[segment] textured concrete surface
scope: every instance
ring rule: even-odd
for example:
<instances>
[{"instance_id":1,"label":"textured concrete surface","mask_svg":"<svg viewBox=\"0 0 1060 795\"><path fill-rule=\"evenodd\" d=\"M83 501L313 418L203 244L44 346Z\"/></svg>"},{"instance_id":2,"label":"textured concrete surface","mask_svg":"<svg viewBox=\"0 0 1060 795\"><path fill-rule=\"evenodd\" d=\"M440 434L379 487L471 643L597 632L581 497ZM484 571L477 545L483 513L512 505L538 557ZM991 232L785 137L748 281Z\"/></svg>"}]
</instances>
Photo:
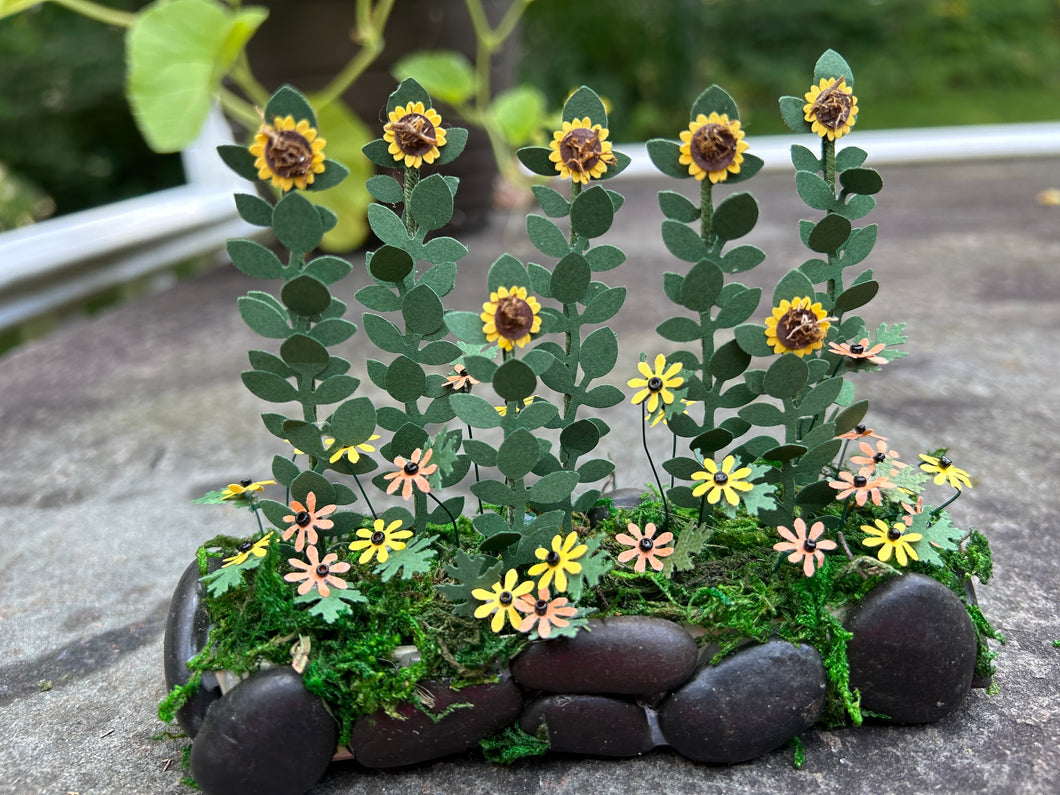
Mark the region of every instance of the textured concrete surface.
<instances>
[{"instance_id":1,"label":"textured concrete surface","mask_svg":"<svg viewBox=\"0 0 1060 795\"><path fill-rule=\"evenodd\" d=\"M1060 302L1060 209L1036 205L1037 191L1060 185L1060 159L887 168L879 207L867 220L880 223L880 240L869 262L884 287L864 313L869 323L906 321L911 355L858 382L859 394L874 400L870 420L907 457L942 444L977 483L951 510L957 520L987 532L995 551L995 577L978 591L984 611L1009 639L998 656L997 696L974 690L960 710L936 725L806 733L806 767L793 770L787 749L729 769L695 765L663 749L625 762L548 757L505 768L486 765L470 755L396 772L365 772L351 764L334 764L314 794L354 793L707 792L791 793L964 792L1055 793L1060 776L1060 648L1060 556L1056 544L1060 434L1060 371L1052 359ZM235 314L234 300L251 284L233 269L223 269L62 331L0 358L0 503L4 510L0 570L0 793L182 793L181 740L162 736L155 705L162 695L161 630L170 593L199 542L221 530L248 531L231 508L191 505L190 498L238 478L266 476L275 445L255 416L264 408L238 382L248 345L260 345ZM660 349L652 329L669 313L661 289L662 271L681 268L659 243L656 191L674 184L647 178L615 183L628 199L606 241L625 248L630 260L607 279L630 286L629 300L616 322L622 341L620 383L640 352ZM763 216L751 238L771 259L746 280L769 288L779 274L808 258L797 237L797 220L810 214L796 198L790 174L766 174L748 184L760 200ZM533 260L520 215L497 214L489 230L472 236L450 306L476 310L486 267L503 249ZM619 463L620 486L640 485L651 477L639 457L639 420L622 406L604 450ZM368 353L360 333L338 351L356 362ZM348 300L365 277L356 274L339 292Z\"/></svg>"}]
</instances>

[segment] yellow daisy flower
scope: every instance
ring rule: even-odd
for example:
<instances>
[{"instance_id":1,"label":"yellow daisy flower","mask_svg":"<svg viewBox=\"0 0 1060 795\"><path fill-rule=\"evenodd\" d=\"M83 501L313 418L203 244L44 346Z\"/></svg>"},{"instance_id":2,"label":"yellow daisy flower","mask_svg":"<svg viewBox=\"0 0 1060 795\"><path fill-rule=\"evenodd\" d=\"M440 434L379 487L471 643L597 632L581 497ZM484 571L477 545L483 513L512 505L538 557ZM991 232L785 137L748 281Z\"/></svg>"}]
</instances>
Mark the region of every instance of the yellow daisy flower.
<instances>
[{"instance_id":1,"label":"yellow daisy flower","mask_svg":"<svg viewBox=\"0 0 1060 795\"><path fill-rule=\"evenodd\" d=\"M541 306L535 297L529 296L526 287L513 286L509 288L501 287L490 295L490 300L484 303L480 317L483 322L483 330L488 342L496 342L503 349L511 351L517 344L521 349L530 341L531 335L538 332L541 326L540 310Z\"/></svg>"},{"instance_id":2,"label":"yellow daisy flower","mask_svg":"<svg viewBox=\"0 0 1060 795\"><path fill-rule=\"evenodd\" d=\"M725 457L720 468L711 458L703 461L704 470L693 474L691 479L707 481L695 487L692 492L694 498L706 494L708 504L717 504L723 495L730 506L737 506L739 502L738 492L747 492L753 489L753 484L745 480L751 473L751 467L742 467L733 471L735 457L731 455Z\"/></svg>"},{"instance_id":3,"label":"yellow daisy flower","mask_svg":"<svg viewBox=\"0 0 1060 795\"><path fill-rule=\"evenodd\" d=\"M821 348L833 318L829 318L819 302L814 302L812 297L801 297L792 301L782 300L779 305L772 310L772 316L765 319L767 341L778 354L790 352L800 357Z\"/></svg>"},{"instance_id":4,"label":"yellow daisy flower","mask_svg":"<svg viewBox=\"0 0 1060 795\"><path fill-rule=\"evenodd\" d=\"M256 542L252 542L248 541L241 544L237 547L236 554L231 557L224 558L222 567L226 567L241 564L248 560L250 556L259 557L264 557L268 546L274 533L270 532Z\"/></svg>"},{"instance_id":5,"label":"yellow daisy flower","mask_svg":"<svg viewBox=\"0 0 1060 795\"><path fill-rule=\"evenodd\" d=\"M822 137L833 141L848 133L855 123L858 110L857 99L845 82L845 77L823 78L805 94L804 120L812 123L812 131Z\"/></svg>"},{"instance_id":6,"label":"yellow daisy flower","mask_svg":"<svg viewBox=\"0 0 1060 795\"><path fill-rule=\"evenodd\" d=\"M862 544L869 547L880 547L876 554L879 560L885 562L889 561L893 552L899 566L907 566L908 559L919 560L917 553L911 544L921 540L922 533L908 533L904 522L898 522L889 526L884 520L876 519L874 525L862 525L861 529L870 536L862 540Z\"/></svg>"},{"instance_id":7,"label":"yellow daisy flower","mask_svg":"<svg viewBox=\"0 0 1060 795\"><path fill-rule=\"evenodd\" d=\"M588 117L563 122L561 130L555 132L552 140L549 145L553 151L548 155L562 178L569 178L576 182L587 185L591 179L600 178L606 171L607 165L616 163L612 150L612 145L607 139L609 131L598 124L594 125Z\"/></svg>"},{"instance_id":8,"label":"yellow daisy flower","mask_svg":"<svg viewBox=\"0 0 1060 795\"><path fill-rule=\"evenodd\" d=\"M367 443L381 438L378 434L372 434L365 443L328 449L327 452L331 454L329 458L329 463L335 463L345 456L351 464L355 464L359 460L361 452L368 453L372 453L376 451L375 447ZM324 438L324 444L329 447L334 444L335 438Z\"/></svg>"},{"instance_id":9,"label":"yellow daisy flower","mask_svg":"<svg viewBox=\"0 0 1060 795\"><path fill-rule=\"evenodd\" d=\"M496 633L503 629L506 617L513 628L518 629L523 620L517 609L517 602L522 596L530 593L534 587L533 581L526 581L518 584L518 572L513 568L508 570L503 581L494 582L491 590L479 588L473 590L472 595L483 603L474 612L474 618L484 618L492 614L491 630Z\"/></svg>"},{"instance_id":10,"label":"yellow daisy flower","mask_svg":"<svg viewBox=\"0 0 1060 795\"><path fill-rule=\"evenodd\" d=\"M626 383L628 387L640 390L631 399L632 405L638 405L647 400L647 414L654 414L659 408L660 397L665 405L673 404L674 396L670 390L681 386L685 379L677 374L683 369L681 363L674 363L667 368L666 356L658 353L654 362L654 370L644 361L638 362L638 370L645 377L629 379Z\"/></svg>"},{"instance_id":11,"label":"yellow daisy flower","mask_svg":"<svg viewBox=\"0 0 1060 795\"><path fill-rule=\"evenodd\" d=\"M738 174L743 160L743 153L750 147L743 139L745 135L738 120L729 121L727 114L712 113L708 116L700 113L690 124L688 130L680 133L681 141L679 163L688 166L689 174L699 182L708 177L712 184L725 181L729 174Z\"/></svg>"},{"instance_id":12,"label":"yellow daisy flower","mask_svg":"<svg viewBox=\"0 0 1060 795\"><path fill-rule=\"evenodd\" d=\"M920 454L919 458L925 462L919 466L923 472L934 475L933 481L937 486L948 481L951 486L959 491L965 486L971 487L972 485L969 474L965 471L953 465L952 461L945 455L938 457Z\"/></svg>"},{"instance_id":13,"label":"yellow daisy flower","mask_svg":"<svg viewBox=\"0 0 1060 795\"><path fill-rule=\"evenodd\" d=\"M275 117L273 124L269 125L262 120L262 124L249 150L256 158L254 165L258 170L258 177L263 180L271 179L272 185L286 191L296 187L303 190L314 182L315 176L324 172L324 147L327 141L304 119L296 122L292 115L284 117Z\"/></svg>"},{"instance_id":14,"label":"yellow daisy flower","mask_svg":"<svg viewBox=\"0 0 1060 795\"><path fill-rule=\"evenodd\" d=\"M221 500L242 499L248 499L251 492L262 492L265 485L275 485L276 480L258 481L254 482L246 480L239 483L228 484L221 494Z\"/></svg>"},{"instance_id":15,"label":"yellow daisy flower","mask_svg":"<svg viewBox=\"0 0 1060 795\"><path fill-rule=\"evenodd\" d=\"M403 530L399 529L403 523L398 519L385 526L384 519L374 519L373 529L361 528L356 531L359 540L353 541L349 546L350 551L361 551L358 563L362 564L370 562L375 555L379 563L385 563L389 556L389 549L397 551L404 549L406 545L404 540L410 538L414 533L410 530Z\"/></svg>"},{"instance_id":16,"label":"yellow daisy flower","mask_svg":"<svg viewBox=\"0 0 1060 795\"><path fill-rule=\"evenodd\" d=\"M439 114L432 108L425 108L422 102L410 102L405 107L397 106L389 115L389 121L384 127L384 139L389 145L388 151L394 158L396 162L404 162L405 167L420 168L423 163L432 164L440 153L438 149L446 144L446 132L441 126L442 120Z\"/></svg>"},{"instance_id":17,"label":"yellow daisy flower","mask_svg":"<svg viewBox=\"0 0 1060 795\"><path fill-rule=\"evenodd\" d=\"M584 544L577 544L578 534L572 530L565 538L558 533L552 538L551 551L541 546L535 550L535 555L541 562L528 569L528 574L533 577L542 575L537 584L539 588L547 589L554 578L557 592L567 591L567 573L575 575L582 571L582 565L575 560L587 552L588 546Z\"/></svg>"}]
</instances>

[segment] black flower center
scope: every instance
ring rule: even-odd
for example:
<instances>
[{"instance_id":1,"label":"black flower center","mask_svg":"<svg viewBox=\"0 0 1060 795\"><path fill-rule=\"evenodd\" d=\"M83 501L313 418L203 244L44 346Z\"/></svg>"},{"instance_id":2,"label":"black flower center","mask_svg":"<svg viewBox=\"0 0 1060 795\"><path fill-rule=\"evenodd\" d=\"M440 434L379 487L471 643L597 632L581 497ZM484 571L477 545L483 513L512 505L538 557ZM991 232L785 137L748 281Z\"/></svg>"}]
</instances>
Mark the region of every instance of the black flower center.
<instances>
[{"instance_id":1,"label":"black flower center","mask_svg":"<svg viewBox=\"0 0 1060 795\"><path fill-rule=\"evenodd\" d=\"M840 77L832 86L820 92L813 105L812 113L821 124L831 130L838 130L846 124L850 116L853 106L853 97L842 90L845 86L845 77Z\"/></svg>"},{"instance_id":2,"label":"black flower center","mask_svg":"<svg viewBox=\"0 0 1060 795\"><path fill-rule=\"evenodd\" d=\"M867 478L863 475L859 474L854 476L852 481L853 485L857 488L862 488L866 486L868 482Z\"/></svg>"},{"instance_id":3,"label":"black flower center","mask_svg":"<svg viewBox=\"0 0 1060 795\"><path fill-rule=\"evenodd\" d=\"M652 392L658 392L662 390L664 386L663 380L657 376L653 376L648 380L647 385L648 389Z\"/></svg>"},{"instance_id":4,"label":"black flower center","mask_svg":"<svg viewBox=\"0 0 1060 795\"><path fill-rule=\"evenodd\" d=\"M437 143L437 133L434 125L424 114L412 113L404 116L396 122L389 123L385 128L394 134L395 140L402 152L409 155L420 156L427 154Z\"/></svg>"},{"instance_id":5,"label":"black flower center","mask_svg":"<svg viewBox=\"0 0 1060 795\"><path fill-rule=\"evenodd\" d=\"M253 481L249 479L245 480L240 480L240 485L245 488L249 486L250 486Z\"/></svg>"},{"instance_id":6,"label":"black flower center","mask_svg":"<svg viewBox=\"0 0 1060 795\"><path fill-rule=\"evenodd\" d=\"M310 142L301 134L294 130L277 130L267 126L263 131L267 138L263 153L267 165L273 173L282 178L291 178L305 176L311 172L313 153Z\"/></svg>"},{"instance_id":7,"label":"black flower center","mask_svg":"<svg viewBox=\"0 0 1060 795\"><path fill-rule=\"evenodd\" d=\"M550 566L554 567L560 563L561 557L559 553L553 550L553 551L548 552L544 560Z\"/></svg>"},{"instance_id":8,"label":"black flower center","mask_svg":"<svg viewBox=\"0 0 1060 795\"><path fill-rule=\"evenodd\" d=\"M386 541L386 536L384 532L380 531L376 531L371 534L370 541L372 545L378 546L382 545Z\"/></svg>"},{"instance_id":9,"label":"black flower center","mask_svg":"<svg viewBox=\"0 0 1060 795\"><path fill-rule=\"evenodd\" d=\"M852 344L850 348L851 353L858 355L864 353L864 346L857 344Z\"/></svg>"},{"instance_id":10,"label":"black flower center","mask_svg":"<svg viewBox=\"0 0 1060 795\"><path fill-rule=\"evenodd\" d=\"M559 144L559 151L562 162L570 170L586 175L601 161L602 145L597 132L590 128L579 127L572 130L563 137Z\"/></svg>"},{"instance_id":11,"label":"black flower center","mask_svg":"<svg viewBox=\"0 0 1060 795\"><path fill-rule=\"evenodd\" d=\"M941 456L938 460L938 465L940 469L946 469L952 465L952 460L945 456Z\"/></svg>"},{"instance_id":12,"label":"black flower center","mask_svg":"<svg viewBox=\"0 0 1060 795\"><path fill-rule=\"evenodd\" d=\"M543 599L538 599L534 605L534 612L539 616L545 616L547 613L548 605L548 601Z\"/></svg>"},{"instance_id":13,"label":"black flower center","mask_svg":"<svg viewBox=\"0 0 1060 795\"><path fill-rule=\"evenodd\" d=\"M712 172L724 170L733 162L737 153L737 138L727 124L709 123L700 127L693 133L690 143L690 154L693 162L705 171Z\"/></svg>"},{"instance_id":14,"label":"black flower center","mask_svg":"<svg viewBox=\"0 0 1060 795\"><path fill-rule=\"evenodd\" d=\"M816 314L811 309L791 307L778 321L776 331L778 341L786 348L796 350L810 346L822 340L826 334Z\"/></svg>"},{"instance_id":15,"label":"black flower center","mask_svg":"<svg viewBox=\"0 0 1060 795\"><path fill-rule=\"evenodd\" d=\"M501 605L506 606L510 605L513 600L513 594L509 591L505 590L500 593L498 597L498 601Z\"/></svg>"},{"instance_id":16,"label":"black flower center","mask_svg":"<svg viewBox=\"0 0 1060 795\"><path fill-rule=\"evenodd\" d=\"M902 530L898 527L894 526L889 529L887 534L887 538L892 541L897 541L902 535Z\"/></svg>"},{"instance_id":17,"label":"black flower center","mask_svg":"<svg viewBox=\"0 0 1060 795\"><path fill-rule=\"evenodd\" d=\"M529 303L516 295L510 294L497 300L497 307L494 317L494 322L498 333L503 337L512 341L517 341L528 335L533 327L534 313Z\"/></svg>"},{"instance_id":18,"label":"black flower center","mask_svg":"<svg viewBox=\"0 0 1060 795\"><path fill-rule=\"evenodd\" d=\"M404 465L403 470L406 475L412 476L417 474L419 470L419 464L413 461L409 461Z\"/></svg>"},{"instance_id":19,"label":"black flower center","mask_svg":"<svg viewBox=\"0 0 1060 795\"><path fill-rule=\"evenodd\" d=\"M642 537L639 542L639 547L643 552L647 552L651 551L654 547L654 543L652 539L647 537Z\"/></svg>"},{"instance_id":20,"label":"black flower center","mask_svg":"<svg viewBox=\"0 0 1060 795\"><path fill-rule=\"evenodd\" d=\"M323 563L319 563L315 568L315 572L318 577L323 578L328 575L330 570L328 565Z\"/></svg>"},{"instance_id":21,"label":"black flower center","mask_svg":"<svg viewBox=\"0 0 1060 795\"><path fill-rule=\"evenodd\" d=\"M887 458L886 454L881 452L877 452L873 457L873 461L878 464L884 462Z\"/></svg>"},{"instance_id":22,"label":"black flower center","mask_svg":"<svg viewBox=\"0 0 1060 795\"><path fill-rule=\"evenodd\" d=\"M719 471L713 474L713 482L718 485L723 485L727 483L730 477L724 472Z\"/></svg>"},{"instance_id":23,"label":"black flower center","mask_svg":"<svg viewBox=\"0 0 1060 795\"><path fill-rule=\"evenodd\" d=\"M854 427L855 432L859 435L865 435L867 430L866 426L859 424Z\"/></svg>"},{"instance_id":24,"label":"black flower center","mask_svg":"<svg viewBox=\"0 0 1060 795\"><path fill-rule=\"evenodd\" d=\"M805 552L811 553L815 551L817 547L816 541L812 539L808 538L803 542L803 548Z\"/></svg>"},{"instance_id":25,"label":"black flower center","mask_svg":"<svg viewBox=\"0 0 1060 795\"><path fill-rule=\"evenodd\" d=\"M300 527L305 527L309 525L312 519L311 515L305 511L299 511L294 518L296 524Z\"/></svg>"},{"instance_id":26,"label":"black flower center","mask_svg":"<svg viewBox=\"0 0 1060 795\"><path fill-rule=\"evenodd\" d=\"M238 552L243 553L250 551L253 545L251 541L247 541L240 544L237 548Z\"/></svg>"}]
</instances>

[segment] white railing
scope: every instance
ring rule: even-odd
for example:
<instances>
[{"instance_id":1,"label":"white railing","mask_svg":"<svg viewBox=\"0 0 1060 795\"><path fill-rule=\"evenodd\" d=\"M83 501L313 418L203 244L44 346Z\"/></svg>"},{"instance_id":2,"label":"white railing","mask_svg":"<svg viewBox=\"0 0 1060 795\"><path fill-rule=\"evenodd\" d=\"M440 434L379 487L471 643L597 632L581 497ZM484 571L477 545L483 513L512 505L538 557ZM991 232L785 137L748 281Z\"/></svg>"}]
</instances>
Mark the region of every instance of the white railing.
<instances>
[{"instance_id":1,"label":"white railing","mask_svg":"<svg viewBox=\"0 0 1060 795\"><path fill-rule=\"evenodd\" d=\"M178 264L220 252L228 237L260 233L261 229L248 225L238 217L232 197L234 191L247 191L248 185L228 169L216 155L215 145L232 141L227 127L219 112L210 116L198 140L182 153L187 184L46 221L0 234L0 333L38 318L77 307L95 296L127 284L169 272Z\"/></svg>"}]
</instances>

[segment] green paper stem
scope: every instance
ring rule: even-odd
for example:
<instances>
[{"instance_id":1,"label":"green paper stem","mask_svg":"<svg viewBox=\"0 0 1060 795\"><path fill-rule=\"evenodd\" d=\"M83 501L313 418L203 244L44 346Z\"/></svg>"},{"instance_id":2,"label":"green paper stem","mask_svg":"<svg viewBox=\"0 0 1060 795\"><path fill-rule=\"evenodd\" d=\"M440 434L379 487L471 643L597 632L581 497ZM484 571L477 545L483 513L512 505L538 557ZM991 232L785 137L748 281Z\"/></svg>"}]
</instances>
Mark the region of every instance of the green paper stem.
<instances>
[{"instance_id":1,"label":"green paper stem","mask_svg":"<svg viewBox=\"0 0 1060 795\"><path fill-rule=\"evenodd\" d=\"M372 514L374 519L380 519L366 492L356 472L353 472L354 479L362 496L367 504Z\"/></svg>"},{"instance_id":2,"label":"green paper stem","mask_svg":"<svg viewBox=\"0 0 1060 795\"><path fill-rule=\"evenodd\" d=\"M822 159L824 166L824 178L834 194L836 183L836 164L835 141L825 136L822 140Z\"/></svg>"},{"instance_id":3,"label":"green paper stem","mask_svg":"<svg viewBox=\"0 0 1060 795\"><path fill-rule=\"evenodd\" d=\"M712 229L713 215L714 211L712 197L712 192L713 184L707 176L701 182L701 195L700 199L701 219L701 236L708 247L712 247L714 243Z\"/></svg>"},{"instance_id":4,"label":"green paper stem","mask_svg":"<svg viewBox=\"0 0 1060 795\"><path fill-rule=\"evenodd\" d=\"M418 226L412 215L410 207L412 193L419 181L420 174L418 169L409 166L405 166L403 180L403 205L402 220L410 237L415 235Z\"/></svg>"},{"instance_id":5,"label":"green paper stem","mask_svg":"<svg viewBox=\"0 0 1060 795\"><path fill-rule=\"evenodd\" d=\"M475 482L477 483L481 481L479 468L477 462L473 462L475 477ZM467 425L467 439L473 439L472 429L470 425ZM478 512L479 514L483 513L483 504L480 498L478 500Z\"/></svg>"},{"instance_id":6,"label":"green paper stem","mask_svg":"<svg viewBox=\"0 0 1060 795\"><path fill-rule=\"evenodd\" d=\"M248 494L248 499L251 505L251 509L257 521L260 533L264 536L265 532L260 515L260 508L257 503L256 498Z\"/></svg>"},{"instance_id":7,"label":"green paper stem","mask_svg":"<svg viewBox=\"0 0 1060 795\"><path fill-rule=\"evenodd\" d=\"M677 446L677 434L671 430L672 436L672 440L671 459L676 458ZM671 488L673 488L675 484L675 478L673 474L671 474Z\"/></svg>"},{"instance_id":8,"label":"green paper stem","mask_svg":"<svg viewBox=\"0 0 1060 795\"><path fill-rule=\"evenodd\" d=\"M932 520L938 517L944 509L960 498L963 492L963 489L956 489L954 495L941 505L931 512L931 516Z\"/></svg>"},{"instance_id":9,"label":"green paper stem","mask_svg":"<svg viewBox=\"0 0 1060 795\"><path fill-rule=\"evenodd\" d=\"M663 505L664 518L662 530L666 532L670 518L670 513L664 487L663 486L650 452L647 441L647 400L641 402L642 414L641 430L642 432L642 444L650 466L660 491L660 495Z\"/></svg>"},{"instance_id":10,"label":"green paper stem","mask_svg":"<svg viewBox=\"0 0 1060 795\"><path fill-rule=\"evenodd\" d=\"M449 517L452 524L455 544L458 549L462 549L459 537L459 532L456 521L449 509L432 493L428 492L428 496L435 501L438 506L442 508L445 513Z\"/></svg>"}]
</instances>

